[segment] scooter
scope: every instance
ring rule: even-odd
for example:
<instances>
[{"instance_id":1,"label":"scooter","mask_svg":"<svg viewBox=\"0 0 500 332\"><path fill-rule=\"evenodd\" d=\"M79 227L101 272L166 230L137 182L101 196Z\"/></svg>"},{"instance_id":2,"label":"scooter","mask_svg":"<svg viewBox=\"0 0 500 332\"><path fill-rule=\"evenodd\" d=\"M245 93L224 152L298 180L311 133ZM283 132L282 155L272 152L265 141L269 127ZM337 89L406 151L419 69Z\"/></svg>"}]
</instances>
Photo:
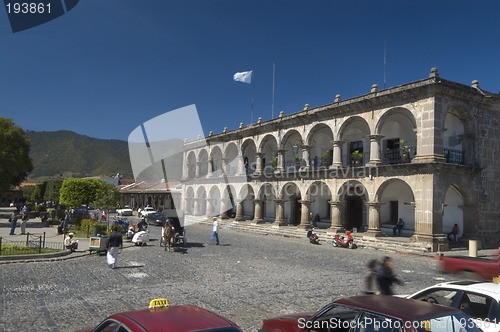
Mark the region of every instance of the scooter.
<instances>
[{"instance_id":1,"label":"scooter","mask_svg":"<svg viewBox=\"0 0 500 332\"><path fill-rule=\"evenodd\" d=\"M320 241L319 238L315 232L314 234L314 228L308 230L307 234L307 238L309 238L310 242L310 243L315 244L319 244Z\"/></svg>"},{"instance_id":2,"label":"scooter","mask_svg":"<svg viewBox=\"0 0 500 332\"><path fill-rule=\"evenodd\" d=\"M331 244L335 247L342 247L346 248L353 249L357 247L352 236L350 231L345 231L346 237L336 234Z\"/></svg>"},{"instance_id":3,"label":"scooter","mask_svg":"<svg viewBox=\"0 0 500 332\"><path fill-rule=\"evenodd\" d=\"M127 239L131 240L134 236L136 232L135 231L135 225L131 224L128 228L126 232L126 235Z\"/></svg>"}]
</instances>

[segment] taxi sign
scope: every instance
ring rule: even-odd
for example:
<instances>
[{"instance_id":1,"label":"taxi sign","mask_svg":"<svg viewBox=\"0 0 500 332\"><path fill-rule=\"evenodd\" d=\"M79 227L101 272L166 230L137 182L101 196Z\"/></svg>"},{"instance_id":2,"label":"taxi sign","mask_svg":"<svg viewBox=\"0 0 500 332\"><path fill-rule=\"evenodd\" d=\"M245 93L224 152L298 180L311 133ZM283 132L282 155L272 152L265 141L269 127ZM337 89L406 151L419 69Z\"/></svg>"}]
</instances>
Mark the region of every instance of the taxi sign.
<instances>
[{"instance_id":1,"label":"taxi sign","mask_svg":"<svg viewBox=\"0 0 500 332\"><path fill-rule=\"evenodd\" d=\"M166 298L157 298L150 301L149 308L153 308L168 307L168 302Z\"/></svg>"}]
</instances>

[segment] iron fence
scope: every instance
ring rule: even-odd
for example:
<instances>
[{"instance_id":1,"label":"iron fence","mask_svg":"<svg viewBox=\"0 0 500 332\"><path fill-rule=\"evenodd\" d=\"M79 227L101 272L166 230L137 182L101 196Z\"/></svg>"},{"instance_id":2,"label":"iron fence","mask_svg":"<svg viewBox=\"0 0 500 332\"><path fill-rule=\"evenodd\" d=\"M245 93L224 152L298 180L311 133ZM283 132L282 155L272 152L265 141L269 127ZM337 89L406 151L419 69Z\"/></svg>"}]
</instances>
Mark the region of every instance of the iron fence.
<instances>
[{"instance_id":1,"label":"iron fence","mask_svg":"<svg viewBox=\"0 0 500 332\"><path fill-rule=\"evenodd\" d=\"M64 243L62 242L46 242L46 238L45 233L33 234L27 233L25 239L21 240L10 240L10 238L6 238L0 237L0 255L17 255L36 254L40 254L46 252L50 252L62 250L65 250Z\"/></svg>"}]
</instances>

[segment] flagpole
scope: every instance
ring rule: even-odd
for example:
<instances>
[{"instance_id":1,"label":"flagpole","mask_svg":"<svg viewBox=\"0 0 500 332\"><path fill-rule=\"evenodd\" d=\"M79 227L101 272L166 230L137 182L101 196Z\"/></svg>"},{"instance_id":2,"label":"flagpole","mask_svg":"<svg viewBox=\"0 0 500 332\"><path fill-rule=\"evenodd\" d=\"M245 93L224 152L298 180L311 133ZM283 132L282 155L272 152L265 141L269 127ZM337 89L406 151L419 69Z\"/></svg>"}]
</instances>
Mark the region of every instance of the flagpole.
<instances>
[{"instance_id":1,"label":"flagpole","mask_svg":"<svg viewBox=\"0 0 500 332\"><path fill-rule=\"evenodd\" d=\"M251 83L252 87L251 107L251 120L250 124L253 124L253 120L254 106L254 77L255 71L252 71Z\"/></svg>"},{"instance_id":2,"label":"flagpole","mask_svg":"<svg viewBox=\"0 0 500 332\"><path fill-rule=\"evenodd\" d=\"M271 119L274 119L274 115L275 97L275 63L273 60L273 76L272 93L272 115Z\"/></svg>"}]
</instances>

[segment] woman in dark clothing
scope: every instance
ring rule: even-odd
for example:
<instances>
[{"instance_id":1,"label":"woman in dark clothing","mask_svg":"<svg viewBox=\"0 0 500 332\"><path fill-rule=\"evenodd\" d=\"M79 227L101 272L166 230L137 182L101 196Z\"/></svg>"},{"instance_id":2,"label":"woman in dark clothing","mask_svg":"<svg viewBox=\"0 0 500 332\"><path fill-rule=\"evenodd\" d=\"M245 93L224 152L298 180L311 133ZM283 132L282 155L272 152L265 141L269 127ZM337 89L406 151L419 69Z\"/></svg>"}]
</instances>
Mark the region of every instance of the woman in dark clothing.
<instances>
[{"instance_id":1,"label":"woman in dark clothing","mask_svg":"<svg viewBox=\"0 0 500 332\"><path fill-rule=\"evenodd\" d=\"M404 283L398 278L397 278L393 271L392 267L393 263L392 258L386 256L383 260L381 265L377 271L377 277L376 277L379 290L380 294L385 295L394 295L392 288L394 283L401 285Z\"/></svg>"}]
</instances>

